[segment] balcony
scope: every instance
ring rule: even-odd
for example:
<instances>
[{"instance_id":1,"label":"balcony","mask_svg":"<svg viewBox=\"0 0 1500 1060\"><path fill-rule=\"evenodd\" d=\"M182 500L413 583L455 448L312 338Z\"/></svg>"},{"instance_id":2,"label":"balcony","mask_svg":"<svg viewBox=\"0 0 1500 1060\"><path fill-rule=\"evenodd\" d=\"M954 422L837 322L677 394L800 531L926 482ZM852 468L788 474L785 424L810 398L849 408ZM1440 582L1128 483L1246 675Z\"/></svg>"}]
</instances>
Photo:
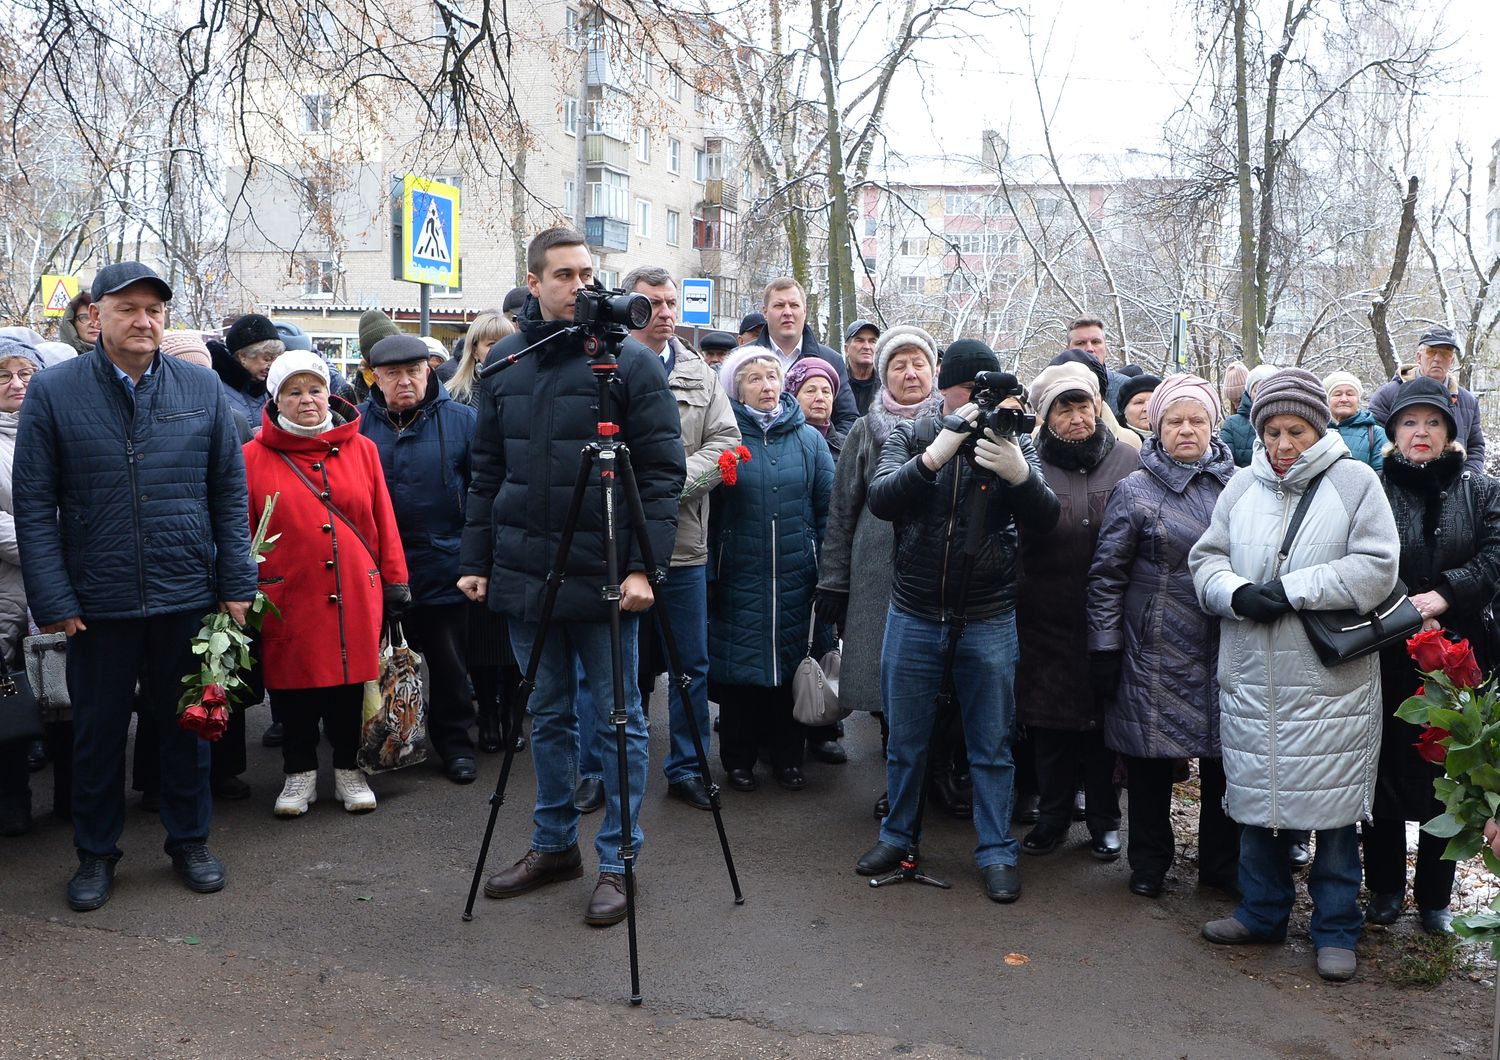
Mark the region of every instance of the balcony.
<instances>
[{"instance_id":1,"label":"balcony","mask_svg":"<svg viewBox=\"0 0 1500 1060\"><path fill-rule=\"evenodd\" d=\"M628 223L614 218L603 216L590 216L585 218L585 234L586 242L591 249L599 253L620 252L628 249L630 227Z\"/></svg>"},{"instance_id":2,"label":"balcony","mask_svg":"<svg viewBox=\"0 0 1500 1060\"><path fill-rule=\"evenodd\" d=\"M738 210L738 188L735 181L719 178L710 178L705 182L704 204L712 206L721 206Z\"/></svg>"},{"instance_id":3,"label":"balcony","mask_svg":"<svg viewBox=\"0 0 1500 1060\"><path fill-rule=\"evenodd\" d=\"M631 150L630 145L622 141L600 133L589 133L585 139L586 165L591 166L604 166L628 174Z\"/></svg>"},{"instance_id":4,"label":"balcony","mask_svg":"<svg viewBox=\"0 0 1500 1060\"><path fill-rule=\"evenodd\" d=\"M624 89L629 88L629 78L621 61L611 56L604 48L595 46L589 48L587 64L587 85L591 87L604 87Z\"/></svg>"}]
</instances>

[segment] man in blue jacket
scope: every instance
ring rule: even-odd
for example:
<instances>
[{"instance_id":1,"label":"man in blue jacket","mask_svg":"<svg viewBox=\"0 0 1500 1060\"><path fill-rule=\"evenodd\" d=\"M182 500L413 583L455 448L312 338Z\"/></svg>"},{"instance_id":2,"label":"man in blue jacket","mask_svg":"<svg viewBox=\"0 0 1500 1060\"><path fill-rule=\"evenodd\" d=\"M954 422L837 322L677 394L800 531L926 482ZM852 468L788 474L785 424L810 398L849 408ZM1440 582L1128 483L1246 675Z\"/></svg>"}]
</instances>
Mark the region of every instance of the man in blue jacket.
<instances>
[{"instance_id":1,"label":"man in blue jacket","mask_svg":"<svg viewBox=\"0 0 1500 1060\"><path fill-rule=\"evenodd\" d=\"M428 737L450 780L464 785L476 779L475 745L469 730L475 720L467 679L468 602L457 587L466 498L470 479L470 450L476 418L474 409L453 400L429 362L430 351L421 338L403 333L379 339L367 354L375 379L368 398L360 407L360 432L372 440L379 451L408 566L412 601L403 625L407 637L428 663Z\"/></svg>"},{"instance_id":2,"label":"man in blue jacket","mask_svg":"<svg viewBox=\"0 0 1500 1060\"><path fill-rule=\"evenodd\" d=\"M1459 385L1456 363L1460 354L1460 344L1456 335L1447 327L1439 326L1428 330L1419 338L1416 359L1416 373L1436 381L1447 387L1450 395L1450 411L1457 425L1456 441L1465 447L1466 454L1464 470L1476 473L1485 473L1486 445L1477 398L1473 393ZM1379 388L1370 399L1368 409L1377 423L1385 424L1396 395L1406 378L1399 372L1394 378Z\"/></svg>"},{"instance_id":3,"label":"man in blue jacket","mask_svg":"<svg viewBox=\"0 0 1500 1060\"><path fill-rule=\"evenodd\" d=\"M772 350L781 362L782 376L799 360L813 356L820 357L836 369L840 383L834 401L832 423L838 431L846 435L860 415L852 389L848 386L847 371L843 357L817 339L807 320L807 299L802 287L793 277L783 276L772 280L767 286L763 295L764 331L754 343Z\"/></svg>"},{"instance_id":4,"label":"man in blue jacket","mask_svg":"<svg viewBox=\"0 0 1500 1060\"><path fill-rule=\"evenodd\" d=\"M199 666L190 644L206 612L220 607L242 623L257 587L256 565L250 554L246 477L240 446L219 380L208 370L158 352L171 289L150 268L133 261L101 268L93 281L90 314L101 330L93 351L37 375L30 386L18 433L13 482L16 530L28 600L42 630L68 634L67 674L75 728L72 808L79 867L68 886L68 903L76 911L94 910L108 901L124 823L124 753L137 678L143 684L143 704L156 721L161 763L161 815L173 868L190 889L204 894L224 886L224 867L206 846L211 812L209 747L175 723L182 678Z\"/></svg>"},{"instance_id":5,"label":"man in blue jacket","mask_svg":"<svg viewBox=\"0 0 1500 1060\"><path fill-rule=\"evenodd\" d=\"M522 311L520 331L497 344L488 359L504 358L548 339L547 345L481 382L459 588L506 616L516 659L527 661L540 628L541 610L584 446L596 439L598 387L580 335L560 333L574 320L576 296L593 278L592 260L583 236L563 227L540 232L527 247L529 296ZM529 706L537 790L531 847L515 865L486 881L486 896L506 899L583 873L577 842L579 812L573 801L576 779L577 720L573 698L575 656L593 689L613 688L609 619L611 608L620 613L632 847L640 851L639 809L646 780L648 747L636 671L639 617L655 600L640 551L617 494L621 532L616 553L618 585L607 585L601 497L596 463L563 575ZM678 411L660 358L632 338L623 340L610 405L637 479L646 525L635 532L648 535L657 566L670 561L685 470ZM625 840L616 754L605 754L605 815L594 841L601 871L583 920L594 927L617 923L627 915L621 848ZM615 740L606 709L588 739Z\"/></svg>"}]
</instances>

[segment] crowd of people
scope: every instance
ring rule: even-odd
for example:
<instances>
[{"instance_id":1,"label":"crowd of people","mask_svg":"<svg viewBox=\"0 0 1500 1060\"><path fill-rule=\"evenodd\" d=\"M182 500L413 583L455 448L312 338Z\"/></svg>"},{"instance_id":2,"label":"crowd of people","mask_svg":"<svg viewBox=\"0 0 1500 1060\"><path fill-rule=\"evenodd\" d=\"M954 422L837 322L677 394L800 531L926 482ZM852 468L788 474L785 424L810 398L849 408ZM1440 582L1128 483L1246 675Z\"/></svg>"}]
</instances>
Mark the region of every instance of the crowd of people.
<instances>
[{"instance_id":1,"label":"crowd of people","mask_svg":"<svg viewBox=\"0 0 1500 1060\"><path fill-rule=\"evenodd\" d=\"M1093 858L1126 861L1131 894L1159 898L1175 859L1172 788L1195 772L1200 788L1196 880L1237 904L1200 931L1213 944L1274 943L1285 939L1298 869L1306 866L1319 975L1349 979L1362 924L1395 922L1406 903L1406 822L1435 816L1434 775L1395 710L1422 680L1400 645L1338 666L1320 663L1296 613L1376 606L1401 583L1427 627L1469 638L1486 668L1496 652L1484 616L1500 585L1500 488L1485 472L1478 402L1455 375L1460 342L1441 326L1419 336L1411 363L1368 396L1358 374L1232 364L1215 380L1116 363L1100 320L1076 319L1051 364L1024 385L983 342L857 319L838 352L818 341L798 282L778 277L736 333L710 332L695 350L678 335L678 285L665 269L640 267L622 285L651 302L650 320L621 343L609 394L644 513L606 556L602 505L584 503L563 569L553 572L583 451L599 430L598 383L573 311L593 267L583 236L561 227L538 234L527 249L527 284L472 322L456 357L371 309L360 321L362 369L346 380L292 327L247 313L218 335L165 329L171 288L139 262L109 264L68 312L58 344L25 329L0 330L0 649L14 672L28 633L66 633L72 721L50 725L44 746L0 744L0 835L21 835L32 826L28 768L51 757L55 813L72 820L79 863L66 898L80 912L108 901L125 826L125 742L136 717L135 785L160 813L174 870L196 892L223 888L226 868L207 846L213 798L246 798L244 711L213 746L174 722L181 678L195 668L191 640L207 610L243 620L258 591L276 605L257 637L251 698L268 698L286 775L271 811L297 818L317 800L320 741L331 744L335 799L350 813L375 810L378 796L358 764L365 685L379 679L381 642L401 628L426 661L427 744L437 767L457 785L476 779L476 754L529 748L537 783L532 833L519 859L484 883L501 900L583 874L579 817L603 809L586 923L607 926L626 916L625 865L640 857L648 762L646 706L658 675L677 666L684 695L667 697L666 795L701 811L715 808L718 782L699 768L694 728L732 790L809 788L807 761L844 765L843 725L804 726L794 715L798 664L841 645L840 702L879 721L886 766L875 841L853 867L867 877L898 871L919 858L924 811L973 819L980 886L997 903L1021 898L1023 857L1056 852L1082 821ZM1447 933L1454 866L1426 833L1417 847L1414 903L1424 930ZM538 655L528 735L517 724L520 666ZM249 534L273 499L274 547L257 569ZM610 650L616 610L625 672L617 685ZM548 341L501 373L478 369Z\"/></svg>"}]
</instances>

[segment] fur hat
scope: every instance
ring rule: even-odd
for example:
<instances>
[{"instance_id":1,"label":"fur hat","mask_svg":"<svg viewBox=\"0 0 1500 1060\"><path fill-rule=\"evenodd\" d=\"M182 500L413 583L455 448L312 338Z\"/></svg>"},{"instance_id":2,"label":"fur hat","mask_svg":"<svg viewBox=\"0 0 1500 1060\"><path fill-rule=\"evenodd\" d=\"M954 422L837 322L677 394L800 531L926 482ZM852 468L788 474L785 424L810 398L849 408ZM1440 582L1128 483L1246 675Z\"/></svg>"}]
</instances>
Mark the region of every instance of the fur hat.
<instances>
[{"instance_id":1,"label":"fur hat","mask_svg":"<svg viewBox=\"0 0 1500 1060\"><path fill-rule=\"evenodd\" d=\"M936 342L932 335L922 328L910 325L898 325L882 333L878 339L875 347L876 365L876 376L882 387L890 359L899 348L915 345L926 357L935 377L937 373L937 353Z\"/></svg>"},{"instance_id":2,"label":"fur hat","mask_svg":"<svg viewBox=\"0 0 1500 1060\"><path fill-rule=\"evenodd\" d=\"M1319 436L1325 433L1332 416L1321 379L1302 368L1288 367L1278 369L1261 384L1253 400L1251 419L1257 437L1262 436L1266 422L1275 416L1287 414L1298 416L1310 424Z\"/></svg>"},{"instance_id":3,"label":"fur hat","mask_svg":"<svg viewBox=\"0 0 1500 1060\"><path fill-rule=\"evenodd\" d=\"M1213 387L1207 380L1193 374L1174 374L1164 379L1154 391L1147 407L1147 414L1152 432L1157 433L1161 417L1170 406L1181 400L1192 400L1201 404L1208 413L1211 425L1218 423L1223 411Z\"/></svg>"},{"instance_id":4,"label":"fur hat","mask_svg":"<svg viewBox=\"0 0 1500 1060\"><path fill-rule=\"evenodd\" d=\"M1099 385L1093 372L1080 363L1070 361L1062 364L1049 366L1038 375L1029 388L1030 398L1039 418L1045 422L1052 406L1066 394L1081 393L1096 401L1100 396Z\"/></svg>"}]
</instances>

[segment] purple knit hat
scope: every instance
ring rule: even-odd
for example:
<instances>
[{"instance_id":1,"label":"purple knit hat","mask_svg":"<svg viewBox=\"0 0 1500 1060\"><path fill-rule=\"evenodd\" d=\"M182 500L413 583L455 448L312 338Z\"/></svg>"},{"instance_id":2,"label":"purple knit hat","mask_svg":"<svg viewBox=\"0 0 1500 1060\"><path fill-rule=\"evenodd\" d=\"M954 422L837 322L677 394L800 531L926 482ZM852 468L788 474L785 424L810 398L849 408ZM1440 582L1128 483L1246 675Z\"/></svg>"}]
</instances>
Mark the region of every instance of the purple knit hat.
<instances>
[{"instance_id":1,"label":"purple knit hat","mask_svg":"<svg viewBox=\"0 0 1500 1060\"><path fill-rule=\"evenodd\" d=\"M1160 419L1168 407L1179 400L1188 399L1200 403L1208 413L1211 423L1218 424L1223 410L1214 386L1208 381L1196 375L1188 374L1175 374L1165 378L1153 393L1147 407L1148 422L1153 433L1158 433Z\"/></svg>"},{"instance_id":2,"label":"purple knit hat","mask_svg":"<svg viewBox=\"0 0 1500 1060\"><path fill-rule=\"evenodd\" d=\"M836 369L821 357L811 356L799 360L786 372L784 389L795 397L805 382L811 377L817 376L827 380L832 390L832 396L836 398L840 388L840 380Z\"/></svg>"}]
</instances>

